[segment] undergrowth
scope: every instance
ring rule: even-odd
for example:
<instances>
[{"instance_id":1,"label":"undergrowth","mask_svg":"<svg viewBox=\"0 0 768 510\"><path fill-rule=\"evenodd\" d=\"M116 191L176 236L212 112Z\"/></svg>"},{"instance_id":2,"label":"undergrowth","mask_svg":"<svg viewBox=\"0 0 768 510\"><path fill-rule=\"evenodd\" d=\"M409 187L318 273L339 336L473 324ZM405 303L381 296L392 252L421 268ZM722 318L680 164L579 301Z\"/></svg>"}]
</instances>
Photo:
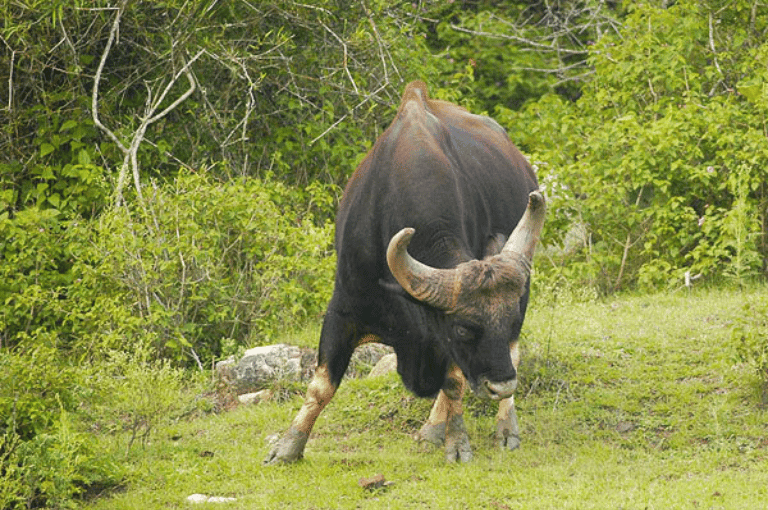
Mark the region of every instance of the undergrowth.
<instances>
[{"instance_id":1,"label":"undergrowth","mask_svg":"<svg viewBox=\"0 0 768 510\"><path fill-rule=\"evenodd\" d=\"M197 414L165 423L140 446L131 449L126 459L125 491L88 500L87 509L167 508L181 506L188 495L199 493L237 498L228 508L664 508L757 508L768 496L768 424L765 405L754 389L761 381L750 353L744 350L741 337L758 338L764 323L758 320L756 303L765 303L768 292L762 286L743 291L718 288L683 293L582 300L534 301L525 328L521 382L516 397L523 444L515 453L498 450L492 437L497 406L467 394L464 417L476 456L468 465L446 465L440 449L412 440L428 413L432 402L409 395L395 373L380 378L345 380L333 400L318 420L302 461L290 466L262 466L272 436L289 425L304 398L294 388L277 401L210 414ZM359 480L381 474L389 484L372 491L362 489ZM102 442L115 443L114 434L129 433L114 431L95 436ZM752 303L753 316L745 312L745 303Z\"/></svg>"}]
</instances>

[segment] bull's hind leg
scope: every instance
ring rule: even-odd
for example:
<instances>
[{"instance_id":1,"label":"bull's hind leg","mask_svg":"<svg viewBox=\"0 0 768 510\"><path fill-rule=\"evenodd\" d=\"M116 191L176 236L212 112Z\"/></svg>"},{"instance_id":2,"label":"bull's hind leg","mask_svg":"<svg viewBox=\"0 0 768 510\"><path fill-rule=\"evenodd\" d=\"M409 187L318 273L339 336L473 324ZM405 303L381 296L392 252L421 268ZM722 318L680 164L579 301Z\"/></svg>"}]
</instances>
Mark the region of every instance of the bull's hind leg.
<instances>
[{"instance_id":1,"label":"bull's hind leg","mask_svg":"<svg viewBox=\"0 0 768 510\"><path fill-rule=\"evenodd\" d=\"M500 446L507 449L512 450L519 448L520 444L520 434L514 401L514 396L501 400L499 404L499 410L496 418L497 423L495 436ZM512 362L516 372L519 364L520 357L518 347L518 343L514 342L510 347L510 351Z\"/></svg>"},{"instance_id":2,"label":"bull's hind leg","mask_svg":"<svg viewBox=\"0 0 768 510\"><path fill-rule=\"evenodd\" d=\"M299 412L289 428L273 447L264 462L266 464L275 464L281 462L293 462L303 457L303 452L316 419L333 397L348 366L352 353L357 345L354 326L352 327L338 315L329 310L323 325L318 356L318 363L313 377L308 387L304 402Z\"/></svg>"},{"instance_id":3,"label":"bull's hind leg","mask_svg":"<svg viewBox=\"0 0 768 510\"><path fill-rule=\"evenodd\" d=\"M436 399L426 423L422 427L417 435L418 440L427 441L439 445L445 444L446 459L450 462L460 461L467 462L472 459L472 452L468 434L464 425L463 416L463 406L462 401L466 386L466 380L458 367L453 365L450 370L443 386Z\"/></svg>"}]
</instances>

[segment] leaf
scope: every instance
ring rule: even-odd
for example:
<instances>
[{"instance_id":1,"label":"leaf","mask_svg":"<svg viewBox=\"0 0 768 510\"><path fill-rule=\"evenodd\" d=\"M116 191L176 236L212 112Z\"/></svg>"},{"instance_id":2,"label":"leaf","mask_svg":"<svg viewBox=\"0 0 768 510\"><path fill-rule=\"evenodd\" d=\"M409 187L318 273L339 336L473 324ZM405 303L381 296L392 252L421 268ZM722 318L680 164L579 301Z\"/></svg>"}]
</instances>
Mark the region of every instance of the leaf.
<instances>
[{"instance_id":1,"label":"leaf","mask_svg":"<svg viewBox=\"0 0 768 510\"><path fill-rule=\"evenodd\" d=\"M53 207L58 209L61 205L61 201L60 197L58 193L54 193L47 198L48 201Z\"/></svg>"},{"instance_id":2,"label":"leaf","mask_svg":"<svg viewBox=\"0 0 768 510\"><path fill-rule=\"evenodd\" d=\"M92 163L90 156L87 151L88 150L83 149L78 152L78 163L82 165L88 165Z\"/></svg>"},{"instance_id":3,"label":"leaf","mask_svg":"<svg viewBox=\"0 0 768 510\"><path fill-rule=\"evenodd\" d=\"M55 176L53 170L50 166L46 166L43 170L41 174L41 178L46 180L50 180L55 179Z\"/></svg>"},{"instance_id":4,"label":"leaf","mask_svg":"<svg viewBox=\"0 0 768 510\"><path fill-rule=\"evenodd\" d=\"M62 125L59 131L60 133L68 130L78 125L78 122L74 120L66 120Z\"/></svg>"},{"instance_id":5,"label":"leaf","mask_svg":"<svg viewBox=\"0 0 768 510\"><path fill-rule=\"evenodd\" d=\"M51 153L55 150L55 148L52 144L48 143L42 143L40 146L40 156L43 157Z\"/></svg>"},{"instance_id":6,"label":"leaf","mask_svg":"<svg viewBox=\"0 0 768 510\"><path fill-rule=\"evenodd\" d=\"M757 77L738 84L737 87L738 91L751 103L757 103L762 96L763 86L762 78Z\"/></svg>"}]
</instances>

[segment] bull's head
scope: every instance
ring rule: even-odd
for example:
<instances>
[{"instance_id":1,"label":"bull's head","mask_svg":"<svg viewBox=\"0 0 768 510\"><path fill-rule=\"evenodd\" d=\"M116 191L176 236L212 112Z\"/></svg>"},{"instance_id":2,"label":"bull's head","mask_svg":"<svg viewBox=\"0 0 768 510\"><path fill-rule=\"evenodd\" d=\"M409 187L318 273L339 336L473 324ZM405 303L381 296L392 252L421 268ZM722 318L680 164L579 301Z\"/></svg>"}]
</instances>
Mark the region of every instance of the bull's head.
<instances>
[{"instance_id":1,"label":"bull's head","mask_svg":"<svg viewBox=\"0 0 768 510\"><path fill-rule=\"evenodd\" d=\"M433 268L416 260L408 254L407 247L415 232L412 228L403 229L390 240L387 253L388 264L397 281L414 299L445 312L444 340L454 362L460 367L474 392L482 397L497 399L510 397L517 384L516 372L510 357L509 345L514 329L520 325L520 298L525 292L533 255L543 226L546 206L541 192L535 191L530 194L526 212L500 251L482 260L470 260L450 269Z\"/></svg>"}]
</instances>

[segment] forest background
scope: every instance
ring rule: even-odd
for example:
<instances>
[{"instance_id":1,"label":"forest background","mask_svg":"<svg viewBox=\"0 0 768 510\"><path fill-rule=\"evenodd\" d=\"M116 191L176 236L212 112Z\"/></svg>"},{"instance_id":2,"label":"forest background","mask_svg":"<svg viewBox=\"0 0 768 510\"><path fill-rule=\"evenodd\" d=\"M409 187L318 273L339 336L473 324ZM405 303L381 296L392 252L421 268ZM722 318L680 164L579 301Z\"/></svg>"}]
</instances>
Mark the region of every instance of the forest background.
<instances>
[{"instance_id":1,"label":"forest background","mask_svg":"<svg viewBox=\"0 0 768 510\"><path fill-rule=\"evenodd\" d=\"M742 283L765 277L768 259L768 4L760 0L651 0L643 2L594 0L488 1L291 0L13 1L3 3L0 37L0 367L0 506L62 504L86 487L120 478L113 465L100 461L77 424L102 410L82 405L115 388L104 380L150 373L172 389L182 369L203 369L243 347L269 343L280 333L319 318L333 288L333 214L347 178L391 120L404 85L415 78L429 83L431 95L495 117L535 166L550 204L534 285L540 294L578 288L598 294L680 288L693 282ZM755 356L767 356L764 339Z\"/></svg>"}]
</instances>

